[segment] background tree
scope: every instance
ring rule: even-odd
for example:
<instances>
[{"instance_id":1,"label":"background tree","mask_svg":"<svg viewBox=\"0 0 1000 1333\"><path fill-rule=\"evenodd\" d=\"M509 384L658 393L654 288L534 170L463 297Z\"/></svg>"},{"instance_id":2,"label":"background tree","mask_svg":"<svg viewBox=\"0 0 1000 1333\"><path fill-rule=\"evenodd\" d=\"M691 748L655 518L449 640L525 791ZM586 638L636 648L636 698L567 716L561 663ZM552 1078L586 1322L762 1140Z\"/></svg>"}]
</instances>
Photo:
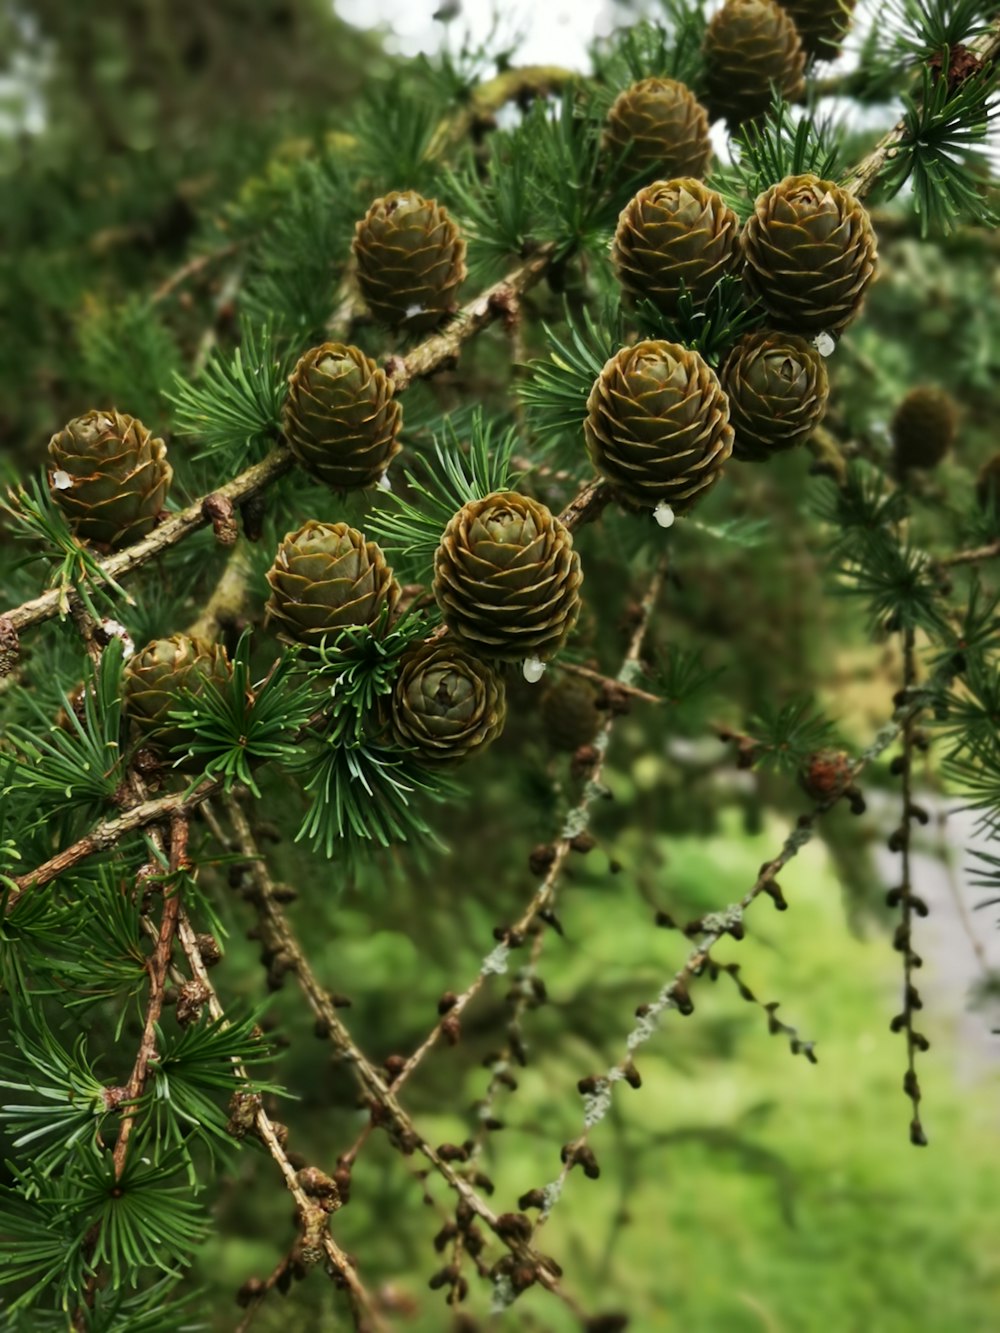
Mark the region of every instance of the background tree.
<instances>
[{"instance_id":1,"label":"background tree","mask_svg":"<svg viewBox=\"0 0 1000 1333\"><path fill-rule=\"evenodd\" d=\"M4 1176L0 1218L6 1327L112 1330L302 1326L652 1328L669 1316L689 1327L987 1327L998 1278L981 1212L996 1191L977 1095L954 1089L921 968L928 934L925 847L944 796L959 794L991 837L998 813L996 393L995 192L988 161L1000 14L974 0L903 0L857 41L857 69L831 64L853 5L801 6L746 0L710 7L675 0L595 47L589 73L516 66L511 53L466 43L433 61L390 62L313 6L113 7L84 26L39 2L10 16L17 49L47 74L44 131L4 145L10 234L2 281L19 321L4 362L10 439L0 706ZM995 898L999 860L977 850L975 879ZM713 158L709 126L726 122L729 160ZM981 952L980 995L996 981Z\"/></svg>"}]
</instances>

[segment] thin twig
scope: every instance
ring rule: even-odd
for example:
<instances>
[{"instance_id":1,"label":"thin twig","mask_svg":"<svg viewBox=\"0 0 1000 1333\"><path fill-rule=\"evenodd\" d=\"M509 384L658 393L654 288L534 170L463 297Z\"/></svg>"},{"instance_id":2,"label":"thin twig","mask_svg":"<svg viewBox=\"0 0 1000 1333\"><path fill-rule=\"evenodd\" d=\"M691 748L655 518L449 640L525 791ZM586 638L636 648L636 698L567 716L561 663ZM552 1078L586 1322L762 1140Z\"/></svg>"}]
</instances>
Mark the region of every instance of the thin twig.
<instances>
[{"instance_id":1,"label":"thin twig","mask_svg":"<svg viewBox=\"0 0 1000 1333\"><path fill-rule=\"evenodd\" d=\"M390 1137L403 1152L418 1151L473 1213L523 1262L533 1271L537 1280L578 1314L578 1305L560 1286L554 1271L544 1256L538 1254L520 1238L505 1231L500 1219L463 1177L448 1163L418 1130L398 1099L400 1077L389 1084L361 1051L327 992L317 979L275 896L266 867L263 863L249 823L238 801L227 800L227 811L236 834L236 845L248 859L247 870L253 881L253 901L266 932L269 950L281 952L286 970L294 974L313 1013L342 1061L351 1068L364 1093L371 1099L375 1113L373 1119L394 1131Z\"/></svg>"},{"instance_id":2,"label":"thin twig","mask_svg":"<svg viewBox=\"0 0 1000 1333\"><path fill-rule=\"evenodd\" d=\"M601 778L611 732L616 718L614 711L610 711L594 744L595 764L580 801L567 819L562 836L553 844L551 865L520 917L505 931L505 937L483 961L477 974L406 1062L394 1083L397 1090L404 1084L439 1040L449 1022L459 1017L490 976L506 971L511 946L522 942L536 919L550 912L563 866L570 852L574 838L585 829L591 805L603 791ZM635 672L653 607L662 589L665 573L665 563L652 579L641 606L638 621L619 673L621 683L629 684Z\"/></svg>"},{"instance_id":3,"label":"thin twig","mask_svg":"<svg viewBox=\"0 0 1000 1333\"><path fill-rule=\"evenodd\" d=\"M387 1327L351 1261L330 1233L328 1216L304 1190L283 1146L274 1125L261 1105L254 1113L254 1129L280 1170L288 1190L296 1204L304 1235L321 1247L333 1276L345 1286L350 1296L356 1329L361 1333L382 1333ZM208 973L198 945L197 936L183 908L179 918L177 934L193 977L200 984L212 1020L228 1025L223 1007ZM235 1077L249 1083L249 1076L238 1060L233 1061Z\"/></svg>"},{"instance_id":4,"label":"thin twig","mask_svg":"<svg viewBox=\"0 0 1000 1333\"><path fill-rule=\"evenodd\" d=\"M175 877L186 864L189 823L186 812L174 812L171 819L170 846L170 879L164 886L164 903L160 926L154 950L147 963L149 990L143 1034L123 1102L133 1108L124 1112L113 1154L116 1176L120 1176L125 1165L131 1133L136 1121L135 1108L144 1091L150 1063L156 1052L156 1030L162 1011L168 971L182 903L181 888Z\"/></svg>"}]
</instances>

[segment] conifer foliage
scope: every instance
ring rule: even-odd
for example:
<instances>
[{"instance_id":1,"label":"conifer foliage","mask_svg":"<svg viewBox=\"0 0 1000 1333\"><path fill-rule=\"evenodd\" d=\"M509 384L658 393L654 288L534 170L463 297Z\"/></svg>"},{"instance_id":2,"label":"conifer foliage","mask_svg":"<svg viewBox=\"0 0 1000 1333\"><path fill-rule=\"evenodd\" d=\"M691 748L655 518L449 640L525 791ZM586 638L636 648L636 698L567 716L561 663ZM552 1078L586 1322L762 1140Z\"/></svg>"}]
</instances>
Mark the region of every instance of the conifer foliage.
<instances>
[{"instance_id":1,"label":"conifer foliage","mask_svg":"<svg viewBox=\"0 0 1000 1333\"><path fill-rule=\"evenodd\" d=\"M963 454L963 418L950 396L917 382L872 386L867 322L882 337L893 237L932 234L936 245L992 245L993 195L977 155L995 118L1000 27L994 6L963 0L897 0L893 35L863 34L859 67L835 90L869 101L889 87L906 109L878 135L824 120L819 99L854 5L801 6L767 0L669 1L660 17L612 35L582 72L527 68L493 48L404 64L311 148L297 143L197 232L194 253L138 322L162 415L142 425L113 367L137 345L99 344L121 399L52 424L47 467L11 483L4 518L17 547L0 614L0 998L5 1034L0 1077L0 1270L5 1328L157 1333L196 1321L187 1271L214 1225L221 1186L256 1152L291 1199L295 1228L270 1277L248 1276L237 1297L246 1321L298 1279L332 1277L345 1318L370 1333L398 1326L362 1250L349 1254L339 1226L358 1157L383 1138L445 1216L426 1269L433 1299L481 1312L544 1297L590 1333L629 1326L628 1292L594 1290L542 1230L563 1195L585 1197L612 1102L639 1087L642 1045L693 1010L720 946L737 944L764 906L789 907L777 878L813 837L838 838L840 806L862 816L868 778L889 786L898 818L886 835L901 868L886 897L903 984L897 1013L911 1142L925 1145L920 933L918 760L973 803L983 831L999 827L997 493L985 458ZM643 998L602 1073L581 1072L578 1133L551 1146L551 1176L496 1198L484 1163L526 1043L551 936L573 940L569 860L593 849L619 746L680 765L676 740L709 734L790 827L745 893L682 925L664 908L654 920L686 936L681 966ZM445 872L449 842L465 848L461 885L447 905L482 959L427 1012L376 980L356 1020L336 996L336 952L317 923L386 905ZM894 645L881 728L869 735L809 697L821 669L795 633L784 599L831 607L845 633ZM352 1087L312 1161L279 1118L295 1098L326 1096L322 1077L294 1083L264 1000L293 987ZM410 1078L462 1049L467 1008L496 1028L487 1092L465 1141L440 1145ZM251 926L264 968L258 997L232 981L227 940ZM492 818L517 869L515 893L493 861ZM975 347L968 352L971 417L986 391ZM814 1062L814 1050L767 1007L770 1028ZM728 161L711 162L710 120L729 127ZM465 892L498 921L491 935L463 913ZM980 854L979 881L1000 897L1000 862ZM896 367L924 366L902 327Z\"/></svg>"}]
</instances>

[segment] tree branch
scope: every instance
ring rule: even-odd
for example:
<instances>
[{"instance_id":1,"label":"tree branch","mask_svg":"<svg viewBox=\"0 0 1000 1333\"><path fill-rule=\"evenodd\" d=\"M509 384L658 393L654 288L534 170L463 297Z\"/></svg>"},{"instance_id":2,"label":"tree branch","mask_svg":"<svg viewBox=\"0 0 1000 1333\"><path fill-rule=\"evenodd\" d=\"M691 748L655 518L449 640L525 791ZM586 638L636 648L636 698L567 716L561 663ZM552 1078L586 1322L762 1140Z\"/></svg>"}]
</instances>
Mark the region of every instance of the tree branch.
<instances>
[{"instance_id":1,"label":"tree branch","mask_svg":"<svg viewBox=\"0 0 1000 1333\"><path fill-rule=\"evenodd\" d=\"M514 318L519 296L540 280L552 259L552 247L546 246L462 308L444 330L429 337L403 357L391 356L385 366L393 381L396 394L404 391L414 380L425 377L458 356L463 344L499 318ZM137 543L98 562L108 577L118 580L146 564L211 521L205 510L206 495L172 516ZM289 449L281 442L266 457L212 493L237 506L268 488L295 465ZM15 634L28 627L45 622L59 614L61 591L55 588L5 613L1 618L7 631Z\"/></svg>"}]
</instances>

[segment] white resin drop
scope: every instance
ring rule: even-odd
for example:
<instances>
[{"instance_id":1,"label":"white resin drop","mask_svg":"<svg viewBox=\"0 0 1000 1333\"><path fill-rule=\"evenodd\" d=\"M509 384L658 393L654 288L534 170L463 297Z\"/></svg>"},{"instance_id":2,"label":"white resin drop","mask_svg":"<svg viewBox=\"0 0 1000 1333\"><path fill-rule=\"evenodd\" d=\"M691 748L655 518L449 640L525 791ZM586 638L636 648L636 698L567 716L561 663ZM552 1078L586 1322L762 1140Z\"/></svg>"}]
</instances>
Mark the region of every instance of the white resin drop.
<instances>
[{"instance_id":1,"label":"white resin drop","mask_svg":"<svg viewBox=\"0 0 1000 1333\"><path fill-rule=\"evenodd\" d=\"M524 678L528 683L533 684L538 682L542 677L546 669L546 664L536 657L530 657L524 660L522 669Z\"/></svg>"},{"instance_id":2,"label":"white resin drop","mask_svg":"<svg viewBox=\"0 0 1000 1333\"><path fill-rule=\"evenodd\" d=\"M813 345L822 357L827 358L832 355L835 349L836 345L835 341L829 333L824 332L817 335L813 340Z\"/></svg>"},{"instance_id":3,"label":"white resin drop","mask_svg":"<svg viewBox=\"0 0 1000 1333\"><path fill-rule=\"evenodd\" d=\"M384 491L391 492L392 488L391 482L389 478L388 473L384 473L379 479L377 483L377 488Z\"/></svg>"},{"instance_id":4,"label":"white resin drop","mask_svg":"<svg viewBox=\"0 0 1000 1333\"><path fill-rule=\"evenodd\" d=\"M64 470L55 470L52 475L52 485L58 490L66 490L72 488L73 481L70 475Z\"/></svg>"},{"instance_id":5,"label":"white resin drop","mask_svg":"<svg viewBox=\"0 0 1000 1333\"><path fill-rule=\"evenodd\" d=\"M406 307L405 314L405 319L411 319L424 313L426 308L423 304L417 303L412 303Z\"/></svg>"},{"instance_id":6,"label":"white resin drop","mask_svg":"<svg viewBox=\"0 0 1000 1333\"><path fill-rule=\"evenodd\" d=\"M673 526L676 516L671 506L662 500L655 508L653 512L653 516L657 524L664 529L668 529Z\"/></svg>"}]
</instances>

